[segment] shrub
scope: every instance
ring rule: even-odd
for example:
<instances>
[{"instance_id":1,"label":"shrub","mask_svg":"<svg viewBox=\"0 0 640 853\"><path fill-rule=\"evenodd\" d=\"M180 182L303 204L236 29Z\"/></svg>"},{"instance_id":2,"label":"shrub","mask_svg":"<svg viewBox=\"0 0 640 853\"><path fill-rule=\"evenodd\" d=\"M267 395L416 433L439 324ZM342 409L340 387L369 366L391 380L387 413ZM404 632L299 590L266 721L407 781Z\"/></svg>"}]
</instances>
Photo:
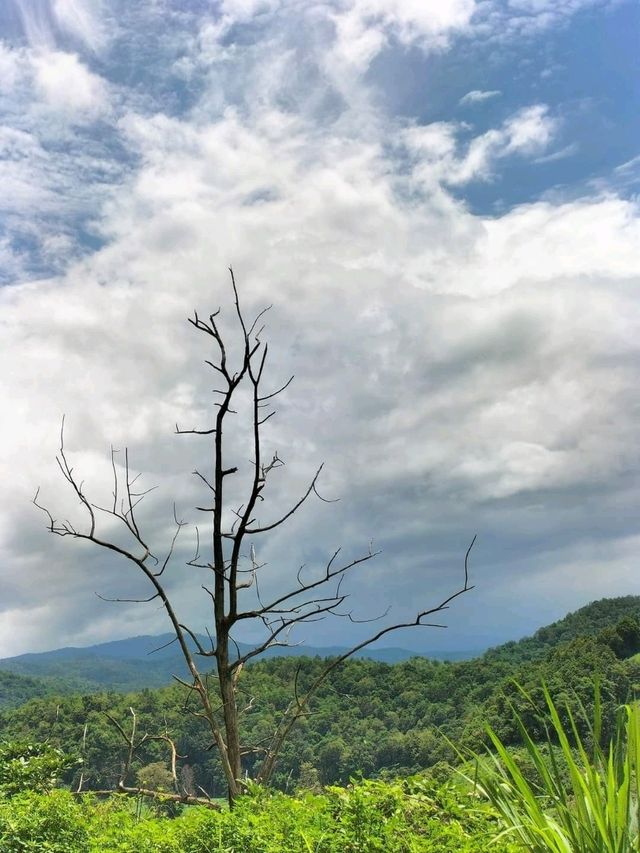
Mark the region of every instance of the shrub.
<instances>
[{"instance_id":1,"label":"shrub","mask_svg":"<svg viewBox=\"0 0 640 853\"><path fill-rule=\"evenodd\" d=\"M0 803L0 850L4 853L75 853L86 853L89 849L89 835L81 810L67 791L57 790L47 794L24 792L16 795L11 799Z\"/></svg>"},{"instance_id":2,"label":"shrub","mask_svg":"<svg viewBox=\"0 0 640 853\"><path fill-rule=\"evenodd\" d=\"M0 796L9 797L26 790L45 792L51 790L63 773L75 763L73 759L65 755L62 751L47 744L16 741L0 743Z\"/></svg>"}]
</instances>

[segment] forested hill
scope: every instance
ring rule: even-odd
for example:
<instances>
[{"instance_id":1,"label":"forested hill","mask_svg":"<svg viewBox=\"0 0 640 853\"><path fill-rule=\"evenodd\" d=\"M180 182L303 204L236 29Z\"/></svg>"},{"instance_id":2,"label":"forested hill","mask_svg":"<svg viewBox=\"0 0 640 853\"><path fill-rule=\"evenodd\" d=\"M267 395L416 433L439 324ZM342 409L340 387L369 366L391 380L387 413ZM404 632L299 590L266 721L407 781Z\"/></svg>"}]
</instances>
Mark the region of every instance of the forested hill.
<instances>
[{"instance_id":1,"label":"forested hill","mask_svg":"<svg viewBox=\"0 0 640 853\"><path fill-rule=\"evenodd\" d=\"M145 687L155 688L171 684L175 675L188 678L188 671L171 633L157 636L141 636L84 647L69 647L46 652L25 654L0 660L0 671L38 679L47 678L48 692L68 693L88 693L103 690L127 691ZM302 645L289 648L277 647L266 651L261 657L333 657L345 652L345 647L311 647ZM388 663L394 663L413 658L417 653L396 647L365 649L356 656ZM474 658L473 650L446 653L425 653L424 657L454 660ZM209 639L201 635L198 640L206 647ZM239 643L240 652L246 652L250 647ZM0 696L0 707L8 704L7 699ZM41 690L32 695L41 695Z\"/></svg>"},{"instance_id":2,"label":"forested hill","mask_svg":"<svg viewBox=\"0 0 640 853\"><path fill-rule=\"evenodd\" d=\"M107 690L125 692L145 687L156 688L171 684L173 674L186 675L184 662L171 641L171 634L156 636L142 636L81 648L68 648L0 660L0 707L15 707L31 698L51 694L86 694ZM529 661L540 660L554 648L579 636L594 635L630 616L640 619L640 596L628 596L596 601L537 631L533 636L501 645L475 658L476 670L480 672L480 663L502 663L514 666ZM400 648L365 649L359 656L390 664L407 660L416 654ZM343 651L340 647L320 648L300 646L293 649L272 649L272 657L292 655L312 658L336 655ZM459 652L448 655L450 660L472 659L472 653ZM436 659L437 654L419 656Z\"/></svg>"},{"instance_id":3,"label":"forested hill","mask_svg":"<svg viewBox=\"0 0 640 853\"><path fill-rule=\"evenodd\" d=\"M626 596L614 598L606 598L595 601L536 631L534 635L517 641L511 641L487 651L483 656L489 660L498 660L514 662L523 662L543 658L552 648L581 636L593 636L605 629L614 626L627 617L640 620L640 596Z\"/></svg>"},{"instance_id":4,"label":"forested hill","mask_svg":"<svg viewBox=\"0 0 640 853\"><path fill-rule=\"evenodd\" d=\"M513 684L518 681L541 709L544 703L541 687L543 681L563 707L569 702L577 720L582 719L580 707L592 705L595 676L602 685L604 727L609 727L618 707L640 688L640 623L623 604L620 609L598 602L594 612L624 617L613 625L598 621L604 627L593 636L593 625L585 625L585 634L555 645L539 660L500 659L490 655L462 662L440 662L417 657L397 664L351 659L335 669L315 697L309 715L302 718L283 749L274 782L284 789L314 779L321 783L346 782L359 772L370 778L385 771L407 775L455 758L447 738L459 745L478 745L489 722L507 744L518 744L519 733L513 719L514 704L534 735L539 724L539 715ZM217 795L225 790L216 751L211 749L211 736L188 711L184 688L177 686L126 694L101 693L85 696L36 698L16 709L0 711L0 740L46 741L77 754L86 729L85 776L94 788L113 787L126 745L106 715L110 714L127 727L132 707L137 714L139 734L166 730L175 736L188 779ZM317 675L323 663L319 658L273 658L245 667L240 677L240 693L249 699L242 720L243 736L247 745L262 745L273 733L282 710L288 706L296 683L301 692ZM135 770L167 759L163 742L148 740L136 754ZM252 758L247 756L246 769L251 773ZM563 635L561 626L551 638Z\"/></svg>"},{"instance_id":5,"label":"forested hill","mask_svg":"<svg viewBox=\"0 0 640 853\"><path fill-rule=\"evenodd\" d=\"M59 689L59 685L54 682L49 682L44 679L39 679L18 675L12 672L0 671L0 708L7 707L16 707L31 699L52 693Z\"/></svg>"}]
</instances>

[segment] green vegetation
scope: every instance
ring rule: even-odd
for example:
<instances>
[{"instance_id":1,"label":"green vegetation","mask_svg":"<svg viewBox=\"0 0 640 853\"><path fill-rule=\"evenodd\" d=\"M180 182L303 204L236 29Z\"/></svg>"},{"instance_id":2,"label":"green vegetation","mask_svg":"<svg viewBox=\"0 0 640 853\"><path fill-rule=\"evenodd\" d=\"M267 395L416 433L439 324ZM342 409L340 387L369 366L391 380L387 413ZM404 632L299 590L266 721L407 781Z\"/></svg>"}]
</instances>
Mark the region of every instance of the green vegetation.
<instances>
[{"instance_id":1,"label":"green vegetation","mask_svg":"<svg viewBox=\"0 0 640 853\"><path fill-rule=\"evenodd\" d=\"M544 637L544 651L533 637L473 660L447 663L418 658L392 665L369 660L350 660L335 669L284 748L271 791L252 785L233 810L180 805L159 794L156 800L71 794L82 776L84 789L113 790L119 777L127 746L106 713L127 725L135 708L139 735L171 733L179 754L178 779L181 790L201 795L200 785L214 798L225 793L225 780L206 733L186 707L184 692L175 686L126 694L112 692L78 696L39 696L0 715L0 851L163 853L358 851L516 852L623 853L637 849L637 768L640 757L640 710L630 701L640 685L640 625L637 615L638 598L594 603L535 635ZM296 678L301 691L324 664L320 659L277 658L256 663L242 671L240 687L249 709L243 721L246 742L257 744L270 733ZM134 753L128 785L173 791L167 741L149 738ZM477 760L466 767L467 782L454 765L471 753ZM592 614L594 630L586 630L584 612ZM246 756L245 767L251 777L252 756Z\"/></svg>"},{"instance_id":2,"label":"green vegetation","mask_svg":"<svg viewBox=\"0 0 640 853\"><path fill-rule=\"evenodd\" d=\"M532 636L516 642L510 642L488 651L484 657L492 660L496 659L522 662L543 658L552 648L580 637L593 636L619 623L626 618L640 619L640 596L625 596L595 601L564 617L556 622L541 628Z\"/></svg>"},{"instance_id":3,"label":"green vegetation","mask_svg":"<svg viewBox=\"0 0 640 853\"><path fill-rule=\"evenodd\" d=\"M173 636L165 634L157 637L143 636L82 648L71 648L31 654L0 660L0 707L15 707L37 696L111 691L128 692L146 687L155 688L172 684L174 674L187 677L184 661L173 645L152 653L169 642ZM593 636L627 618L640 619L640 596L627 596L619 598L596 601L537 631L533 636L496 647L471 661L471 655L463 653L434 655L432 659L461 660L473 667L480 661L492 664L501 662L510 668L544 658L553 649L578 637ZM410 655L400 648L367 649L355 657L387 663L405 662ZM299 656L314 657L340 653L343 649L319 649L302 646L292 649L270 649L260 658ZM249 647L239 643L240 652L245 652ZM205 645L207 637L198 637Z\"/></svg>"},{"instance_id":4,"label":"green vegetation","mask_svg":"<svg viewBox=\"0 0 640 853\"><path fill-rule=\"evenodd\" d=\"M63 773L73 765L74 761L60 750L46 743L9 742L0 744L0 796L8 798L25 791L49 792L59 780Z\"/></svg>"},{"instance_id":5,"label":"green vegetation","mask_svg":"<svg viewBox=\"0 0 640 853\"><path fill-rule=\"evenodd\" d=\"M30 699L46 695L56 691L46 682L41 679L17 675L7 671L0 671L0 708L8 708L17 707ZM58 692L64 692L58 688Z\"/></svg>"},{"instance_id":6,"label":"green vegetation","mask_svg":"<svg viewBox=\"0 0 640 853\"><path fill-rule=\"evenodd\" d=\"M411 775L454 758L443 734L458 745L475 747L485 739L487 722L508 746L522 744L522 737L512 713L512 705L536 738L545 736L539 720L546 707L541 684L546 683L553 698L580 720L579 705L592 705L594 675L601 680L603 724L607 736L612 731L616 708L627 700L640 680L640 664L632 655L640 649L640 625L621 608L606 602L602 609L614 619L624 611L622 619L590 636L580 636L559 645L550 644L545 656L528 661L517 643L510 646L510 657L491 653L473 661L447 663L418 658L393 665L367 660L348 660L335 670L317 694L309 715L302 718L284 748L272 783L289 793L306 778L309 785L347 784L353 776ZM178 686L129 694L99 693L86 696L43 697L0 713L0 737L13 740L45 740L68 753L78 753L87 728L83 767L70 770L64 777L66 784L76 785L81 771L90 789L114 788L126 746L105 713L127 725L131 706L137 712L139 733L160 734L167 727L181 755L186 756L180 763L181 782L194 792L200 785L213 796L224 796L224 782L211 740L199 722L186 710L184 693ZM259 662L243 670L239 685L250 709L243 717L245 743L259 746L273 730L277 716L289 701L296 674L301 691L324 663L318 659L278 658ZM131 783L140 769L160 761L167 767L168 753L166 742L149 740L136 753L132 766ZM526 701L513 682L521 684L534 701ZM254 759L248 754L244 766L250 776ZM564 623L575 621L580 611Z\"/></svg>"},{"instance_id":7,"label":"green vegetation","mask_svg":"<svg viewBox=\"0 0 640 853\"><path fill-rule=\"evenodd\" d=\"M485 853L508 853L519 849L507 842L491 844L501 825L491 807L451 783L439 785L417 778L394 782L358 782L348 788L330 788L324 793L287 796L258 789L240 800L233 811L213 811L198 807L188 807L176 818L161 817L148 812L141 815L131 803L117 796L99 803L88 796L79 801L66 791L57 790L48 795L26 793L0 803L0 849L5 853L40 850L49 853L191 853L359 853Z\"/></svg>"},{"instance_id":8,"label":"green vegetation","mask_svg":"<svg viewBox=\"0 0 640 853\"><path fill-rule=\"evenodd\" d=\"M615 730L605 746L601 744L602 720L599 690L596 686L593 723L587 725L587 738L581 737L577 720L569 709L557 707L548 691L544 688L549 724L542 747L536 743L519 715L514 715L533 770L531 782L521 764L493 731L489 730L493 751L479 761L476 777L480 789L496 808L506 826L505 834L521 841L524 848L532 853L631 853L639 849L640 785L640 707L637 703L622 706L617 713Z\"/></svg>"}]
</instances>

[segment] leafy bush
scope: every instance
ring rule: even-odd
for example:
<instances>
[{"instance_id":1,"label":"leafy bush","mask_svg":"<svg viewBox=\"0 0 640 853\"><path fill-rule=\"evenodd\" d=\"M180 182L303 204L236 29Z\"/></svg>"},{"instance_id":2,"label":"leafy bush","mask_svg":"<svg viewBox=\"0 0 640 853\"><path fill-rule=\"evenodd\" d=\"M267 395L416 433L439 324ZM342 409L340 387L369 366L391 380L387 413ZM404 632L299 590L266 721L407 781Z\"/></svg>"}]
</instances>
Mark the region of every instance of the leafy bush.
<instances>
[{"instance_id":1,"label":"leafy bush","mask_svg":"<svg viewBox=\"0 0 640 853\"><path fill-rule=\"evenodd\" d=\"M90 849L89 834L83 814L67 791L57 790L45 795L32 792L24 792L16 795L10 800L0 801L0 850L5 853L86 853Z\"/></svg>"},{"instance_id":2,"label":"leafy bush","mask_svg":"<svg viewBox=\"0 0 640 853\"><path fill-rule=\"evenodd\" d=\"M9 797L23 791L50 791L64 772L74 765L75 761L60 750L48 744L13 741L0 744L0 796Z\"/></svg>"},{"instance_id":3,"label":"leafy bush","mask_svg":"<svg viewBox=\"0 0 640 853\"><path fill-rule=\"evenodd\" d=\"M239 800L232 811L190 807L175 819L154 815L152 809L144 809L140 817L136 812L136 801L119 795L98 803L89 794L77 801L66 791L54 791L48 794L24 793L0 803L0 850L4 853L162 853L342 853L489 853L504 853L517 849L506 842L491 844L499 829L496 814L487 805L460 788L417 777L393 782L356 782L346 788L333 787L320 795L308 793L294 797L257 788Z\"/></svg>"}]
</instances>

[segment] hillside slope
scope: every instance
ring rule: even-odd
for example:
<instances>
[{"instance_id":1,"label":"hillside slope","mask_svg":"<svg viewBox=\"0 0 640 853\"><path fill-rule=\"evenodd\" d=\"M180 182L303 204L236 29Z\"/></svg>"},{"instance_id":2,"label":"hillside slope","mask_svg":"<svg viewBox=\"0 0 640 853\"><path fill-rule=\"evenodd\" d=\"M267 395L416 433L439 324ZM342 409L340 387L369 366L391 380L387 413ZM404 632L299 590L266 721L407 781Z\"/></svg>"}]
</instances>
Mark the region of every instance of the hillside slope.
<instances>
[{"instance_id":1,"label":"hillside slope","mask_svg":"<svg viewBox=\"0 0 640 853\"><path fill-rule=\"evenodd\" d=\"M186 666L169 633L157 636L141 636L84 647L72 647L0 659L0 707L14 707L30 698L54 693L63 695L106 691L125 692L145 688L158 688L172 683L174 674L183 677L187 676ZM417 656L414 652L399 648L376 648L364 650L356 657L391 664L406 661L414 657L455 661L475 660L484 665L500 662L510 668L531 661L541 660L554 648L579 636L592 636L630 616L640 619L640 596L628 596L595 601L555 622L538 630L533 636L506 643L474 657L473 652L455 652L445 655L434 653ZM289 649L277 648L264 653L261 659L293 657L331 657L344 651L343 647L318 647L298 646ZM201 637L201 642L206 646L208 639ZM241 652L248 648L240 643ZM16 680L21 675L26 681Z\"/></svg>"},{"instance_id":2,"label":"hillside slope","mask_svg":"<svg viewBox=\"0 0 640 853\"><path fill-rule=\"evenodd\" d=\"M625 617L640 619L640 596L623 596L625 597L605 598L592 602L557 621L541 628L533 635L516 641L512 641L488 650L483 657L492 660L499 660L515 662L523 662L542 658L552 649L563 643L568 642L580 636L593 636L605 629L616 625Z\"/></svg>"},{"instance_id":3,"label":"hillside slope","mask_svg":"<svg viewBox=\"0 0 640 853\"><path fill-rule=\"evenodd\" d=\"M485 725L488 721L508 744L518 744L520 735L513 722L513 705L535 730L538 713L513 685L516 680L542 707L542 683L581 719L580 706L593 704L594 678L601 680L605 726L610 725L617 708L640 685L640 665L634 656L640 649L640 622L628 618L628 602L620 607L606 603L595 606L595 625L606 625L595 637L591 631L550 647L545 656L526 661L516 655L503 659L490 655L462 662L441 662L418 657L394 664L365 660L349 660L333 671L314 698L310 711L293 730L282 752L274 782L284 788L303 777L316 778L322 783L345 782L358 773L371 776L390 771L409 774L455 758L445 736L457 744L478 745L485 736ZM128 727L132 707L137 715L139 734L170 730L196 782L213 793L225 790L216 751L211 749L211 735L189 712L197 709L179 685L155 690L144 689L130 694L96 693L91 696L35 699L17 709L0 711L0 738L48 740L75 754L87 728L87 766L92 786L112 787L122 758L123 740L106 717L109 713ZM316 678L322 666L321 659L281 657L256 662L242 671L239 688L248 705L242 717L243 742L250 746L267 743L297 686L301 692ZM148 741L136 755L136 767L167 758L157 741ZM584 613L553 630L551 642L584 620ZM610 616L624 614L626 619L613 626L605 624ZM250 775L256 756L248 753L245 763Z\"/></svg>"}]
</instances>

